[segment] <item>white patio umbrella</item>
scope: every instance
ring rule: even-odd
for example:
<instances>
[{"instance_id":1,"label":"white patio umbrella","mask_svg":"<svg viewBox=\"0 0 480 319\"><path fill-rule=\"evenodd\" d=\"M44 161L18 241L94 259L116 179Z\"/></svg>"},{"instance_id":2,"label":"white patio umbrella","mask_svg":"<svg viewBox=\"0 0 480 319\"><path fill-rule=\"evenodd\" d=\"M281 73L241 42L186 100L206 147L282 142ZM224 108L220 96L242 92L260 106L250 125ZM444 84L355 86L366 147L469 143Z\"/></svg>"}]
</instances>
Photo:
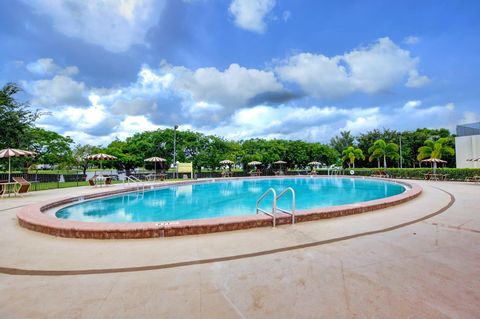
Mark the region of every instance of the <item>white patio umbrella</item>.
<instances>
[{"instance_id":1,"label":"white patio umbrella","mask_svg":"<svg viewBox=\"0 0 480 319\"><path fill-rule=\"evenodd\" d=\"M30 151L26 151L17 149L2 149L4 150L0 150L0 158L8 158L8 182L10 182L11 174L11 157L34 157L35 153Z\"/></svg>"},{"instance_id":2,"label":"white patio umbrella","mask_svg":"<svg viewBox=\"0 0 480 319\"><path fill-rule=\"evenodd\" d=\"M247 165L252 166L256 167L255 168L256 170L257 166L257 165L261 165L262 163L258 161L254 161L247 163Z\"/></svg>"},{"instance_id":3,"label":"white patio umbrella","mask_svg":"<svg viewBox=\"0 0 480 319\"><path fill-rule=\"evenodd\" d=\"M321 165L322 163L315 161L311 161L313 162L309 162L308 165L312 165L316 166L317 165Z\"/></svg>"},{"instance_id":4,"label":"white patio umbrella","mask_svg":"<svg viewBox=\"0 0 480 319\"><path fill-rule=\"evenodd\" d=\"M155 172L157 172L157 166L156 168L157 162L165 162L166 160L166 159L159 157L150 157L152 158L148 158L143 161L148 162L154 162L155 164Z\"/></svg>"},{"instance_id":5,"label":"white patio umbrella","mask_svg":"<svg viewBox=\"0 0 480 319\"><path fill-rule=\"evenodd\" d=\"M115 160L118 158L112 155L101 153L98 154L95 154L87 156L86 159L91 160L100 160L101 165L101 169L103 169L103 160Z\"/></svg>"},{"instance_id":6,"label":"white patio umbrella","mask_svg":"<svg viewBox=\"0 0 480 319\"><path fill-rule=\"evenodd\" d=\"M441 163L444 164L448 162L440 159L435 158L431 158L420 161L423 163L432 163L433 165L433 171L434 175L436 173L437 163Z\"/></svg>"},{"instance_id":7,"label":"white patio umbrella","mask_svg":"<svg viewBox=\"0 0 480 319\"><path fill-rule=\"evenodd\" d=\"M223 165L228 165L229 171L231 171L231 165L235 164L234 163L233 161L226 159L219 162L219 163Z\"/></svg>"}]
</instances>

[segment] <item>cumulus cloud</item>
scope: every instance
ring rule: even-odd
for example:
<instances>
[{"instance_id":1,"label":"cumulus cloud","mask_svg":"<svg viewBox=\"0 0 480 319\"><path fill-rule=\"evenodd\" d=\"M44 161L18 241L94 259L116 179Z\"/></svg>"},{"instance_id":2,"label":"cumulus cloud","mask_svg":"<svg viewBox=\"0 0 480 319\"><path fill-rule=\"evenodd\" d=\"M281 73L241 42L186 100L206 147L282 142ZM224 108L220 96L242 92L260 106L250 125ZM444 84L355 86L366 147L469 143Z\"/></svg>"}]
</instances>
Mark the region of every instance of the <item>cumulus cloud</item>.
<instances>
[{"instance_id":1,"label":"cumulus cloud","mask_svg":"<svg viewBox=\"0 0 480 319\"><path fill-rule=\"evenodd\" d=\"M406 85L407 87L416 88L421 87L425 85L430 82L430 80L427 76L421 75L419 74L417 70L411 70L409 73L408 82L407 80Z\"/></svg>"},{"instance_id":2,"label":"cumulus cloud","mask_svg":"<svg viewBox=\"0 0 480 319\"><path fill-rule=\"evenodd\" d=\"M264 33L266 29L266 24L264 20L265 16L272 10L275 5L276 0L233 0L230 5L229 9L230 13L234 16L234 21L237 26L243 29L259 33Z\"/></svg>"},{"instance_id":3,"label":"cumulus cloud","mask_svg":"<svg viewBox=\"0 0 480 319\"><path fill-rule=\"evenodd\" d=\"M222 71L212 67L193 70L188 69L184 67L178 67L164 66L163 71L173 74L175 78L174 85L175 89L189 93L194 101L198 101L207 102L213 104L219 104L227 108L236 108L244 106L248 104L249 100L260 94L267 92L281 92L283 87L277 80L273 72L254 69L248 69L237 64L231 64L228 68Z\"/></svg>"},{"instance_id":4,"label":"cumulus cloud","mask_svg":"<svg viewBox=\"0 0 480 319\"><path fill-rule=\"evenodd\" d=\"M26 86L26 90L32 97L31 103L36 107L54 108L60 105L85 105L88 101L85 95L86 87L83 82L78 82L67 76L61 75L57 75L50 79L34 81Z\"/></svg>"},{"instance_id":5,"label":"cumulus cloud","mask_svg":"<svg viewBox=\"0 0 480 319\"><path fill-rule=\"evenodd\" d=\"M244 139L260 137L265 138L275 138L298 139L325 142L342 130L349 130L356 134L377 128L380 129L386 127L399 130L412 129L428 126L432 128L443 127L452 128L457 121L455 114L455 106L452 102L444 105L422 106L422 101L409 101L402 105L393 108L365 107L344 108L335 106L323 106L297 107L282 105L276 107L261 105L251 108L243 108L239 110L221 125L211 128L192 126L188 128L202 131L209 134L217 134L232 139Z\"/></svg>"},{"instance_id":6,"label":"cumulus cloud","mask_svg":"<svg viewBox=\"0 0 480 319\"><path fill-rule=\"evenodd\" d=\"M156 25L165 5L165 0L108 0L86 1L79 0L59 1L25 0L26 4L30 5L37 13L51 17L54 26L57 31L67 36L81 39L86 42L104 47L107 51L120 52L128 50L134 44L145 44L145 37L150 28Z\"/></svg>"},{"instance_id":7,"label":"cumulus cloud","mask_svg":"<svg viewBox=\"0 0 480 319\"><path fill-rule=\"evenodd\" d=\"M70 66L63 68L54 63L54 60L50 58L41 58L34 62L32 62L26 65L27 70L34 74L42 76L56 75L60 75L69 76L76 75L79 71L78 67L74 66Z\"/></svg>"},{"instance_id":8,"label":"cumulus cloud","mask_svg":"<svg viewBox=\"0 0 480 319\"><path fill-rule=\"evenodd\" d=\"M297 83L308 93L318 98L337 98L346 96L354 92L362 92L372 94L388 89L399 83L408 77L407 86L412 87L418 87L424 85L428 82L428 78L419 74L417 67L419 60L410 56L409 52L400 48L388 38L381 38L372 45L356 49L343 55L328 57L321 54L307 53L300 53L292 56L281 62L276 68L276 72L282 80Z\"/></svg>"}]
</instances>

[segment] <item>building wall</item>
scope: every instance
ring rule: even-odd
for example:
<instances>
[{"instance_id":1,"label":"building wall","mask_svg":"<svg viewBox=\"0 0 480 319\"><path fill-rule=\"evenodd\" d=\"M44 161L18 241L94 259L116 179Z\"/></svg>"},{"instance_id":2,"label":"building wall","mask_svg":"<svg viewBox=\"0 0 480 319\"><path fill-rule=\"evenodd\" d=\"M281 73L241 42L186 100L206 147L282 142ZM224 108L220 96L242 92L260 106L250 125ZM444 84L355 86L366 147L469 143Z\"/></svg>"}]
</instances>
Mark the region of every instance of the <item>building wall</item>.
<instances>
[{"instance_id":1,"label":"building wall","mask_svg":"<svg viewBox=\"0 0 480 319\"><path fill-rule=\"evenodd\" d=\"M463 136L455 138L456 159L456 168L480 168L480 161L467 161L467 159L478 158L480 157L480 135L473 135L469 136Z\"/></svg>"}]
</instances>

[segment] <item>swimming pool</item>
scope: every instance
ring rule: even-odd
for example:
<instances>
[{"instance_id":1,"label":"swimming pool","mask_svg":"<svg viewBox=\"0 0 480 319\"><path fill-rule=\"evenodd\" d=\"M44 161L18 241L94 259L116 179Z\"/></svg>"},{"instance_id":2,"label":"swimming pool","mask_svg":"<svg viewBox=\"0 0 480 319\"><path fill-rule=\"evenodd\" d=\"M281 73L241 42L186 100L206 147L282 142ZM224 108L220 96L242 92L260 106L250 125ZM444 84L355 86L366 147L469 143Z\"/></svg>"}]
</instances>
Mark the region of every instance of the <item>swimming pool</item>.
<instances>
[{"instance_id":1,"label":"swimming pool","mask_svg":"<svg viewBox=\"0 0 480 319\"><path fill-rule=\"evenodd\" d=\"M405 186L396 183L380 180L356 178L318 178L300 177L298 178L279 178L224 180L184 185L178 185L154 189L143 192L135 192L82 202L62 208L55 213L56 218L87 222L122 223L155 222L189 220L235 216L255 215L256 200L270 187L274 188L278 193L288 187L292 187L296 194L296 210L306 210L323 207L343 205L374 200L401 194L406 190ZM290 208L291 196L285 196L277 202L277 207ZM261 207L267 210L271 208L271 194L262 203Z\"/></svg>"}]
</instances>

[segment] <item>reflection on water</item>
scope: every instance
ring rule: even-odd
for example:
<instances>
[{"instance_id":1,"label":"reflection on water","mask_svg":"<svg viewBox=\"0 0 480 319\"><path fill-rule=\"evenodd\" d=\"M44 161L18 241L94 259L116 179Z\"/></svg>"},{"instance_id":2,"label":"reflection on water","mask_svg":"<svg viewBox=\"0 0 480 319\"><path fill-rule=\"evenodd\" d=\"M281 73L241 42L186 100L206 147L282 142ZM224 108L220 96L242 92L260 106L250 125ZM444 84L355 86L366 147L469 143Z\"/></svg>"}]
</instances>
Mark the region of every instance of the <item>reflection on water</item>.
<instances>
[{"instance_id":1,"label":"reflection on water","mask_svg":"<svg viewBox=\"0 0 480 319\"><path fill-rule=\"evenodd\" d=\"M278 193L287 187L292 187L296 193L296 205L298 210L327 206L340 205L371 200L398 194L405 190L402 186L384 181L352 178L287 178L283 179L243 180L221 181L179 186L125 194L107 198L78 203L60 210L55 214L59 218L97 222L133 222L181 220L255 214L255 204L260 195L270 187L274 188ZM278 207L289 208L291 204L291 196L284 196L278 202ZM262 203L262 209L271 210L272 195L269 195Z\"/></svg>"}]
</instances>

